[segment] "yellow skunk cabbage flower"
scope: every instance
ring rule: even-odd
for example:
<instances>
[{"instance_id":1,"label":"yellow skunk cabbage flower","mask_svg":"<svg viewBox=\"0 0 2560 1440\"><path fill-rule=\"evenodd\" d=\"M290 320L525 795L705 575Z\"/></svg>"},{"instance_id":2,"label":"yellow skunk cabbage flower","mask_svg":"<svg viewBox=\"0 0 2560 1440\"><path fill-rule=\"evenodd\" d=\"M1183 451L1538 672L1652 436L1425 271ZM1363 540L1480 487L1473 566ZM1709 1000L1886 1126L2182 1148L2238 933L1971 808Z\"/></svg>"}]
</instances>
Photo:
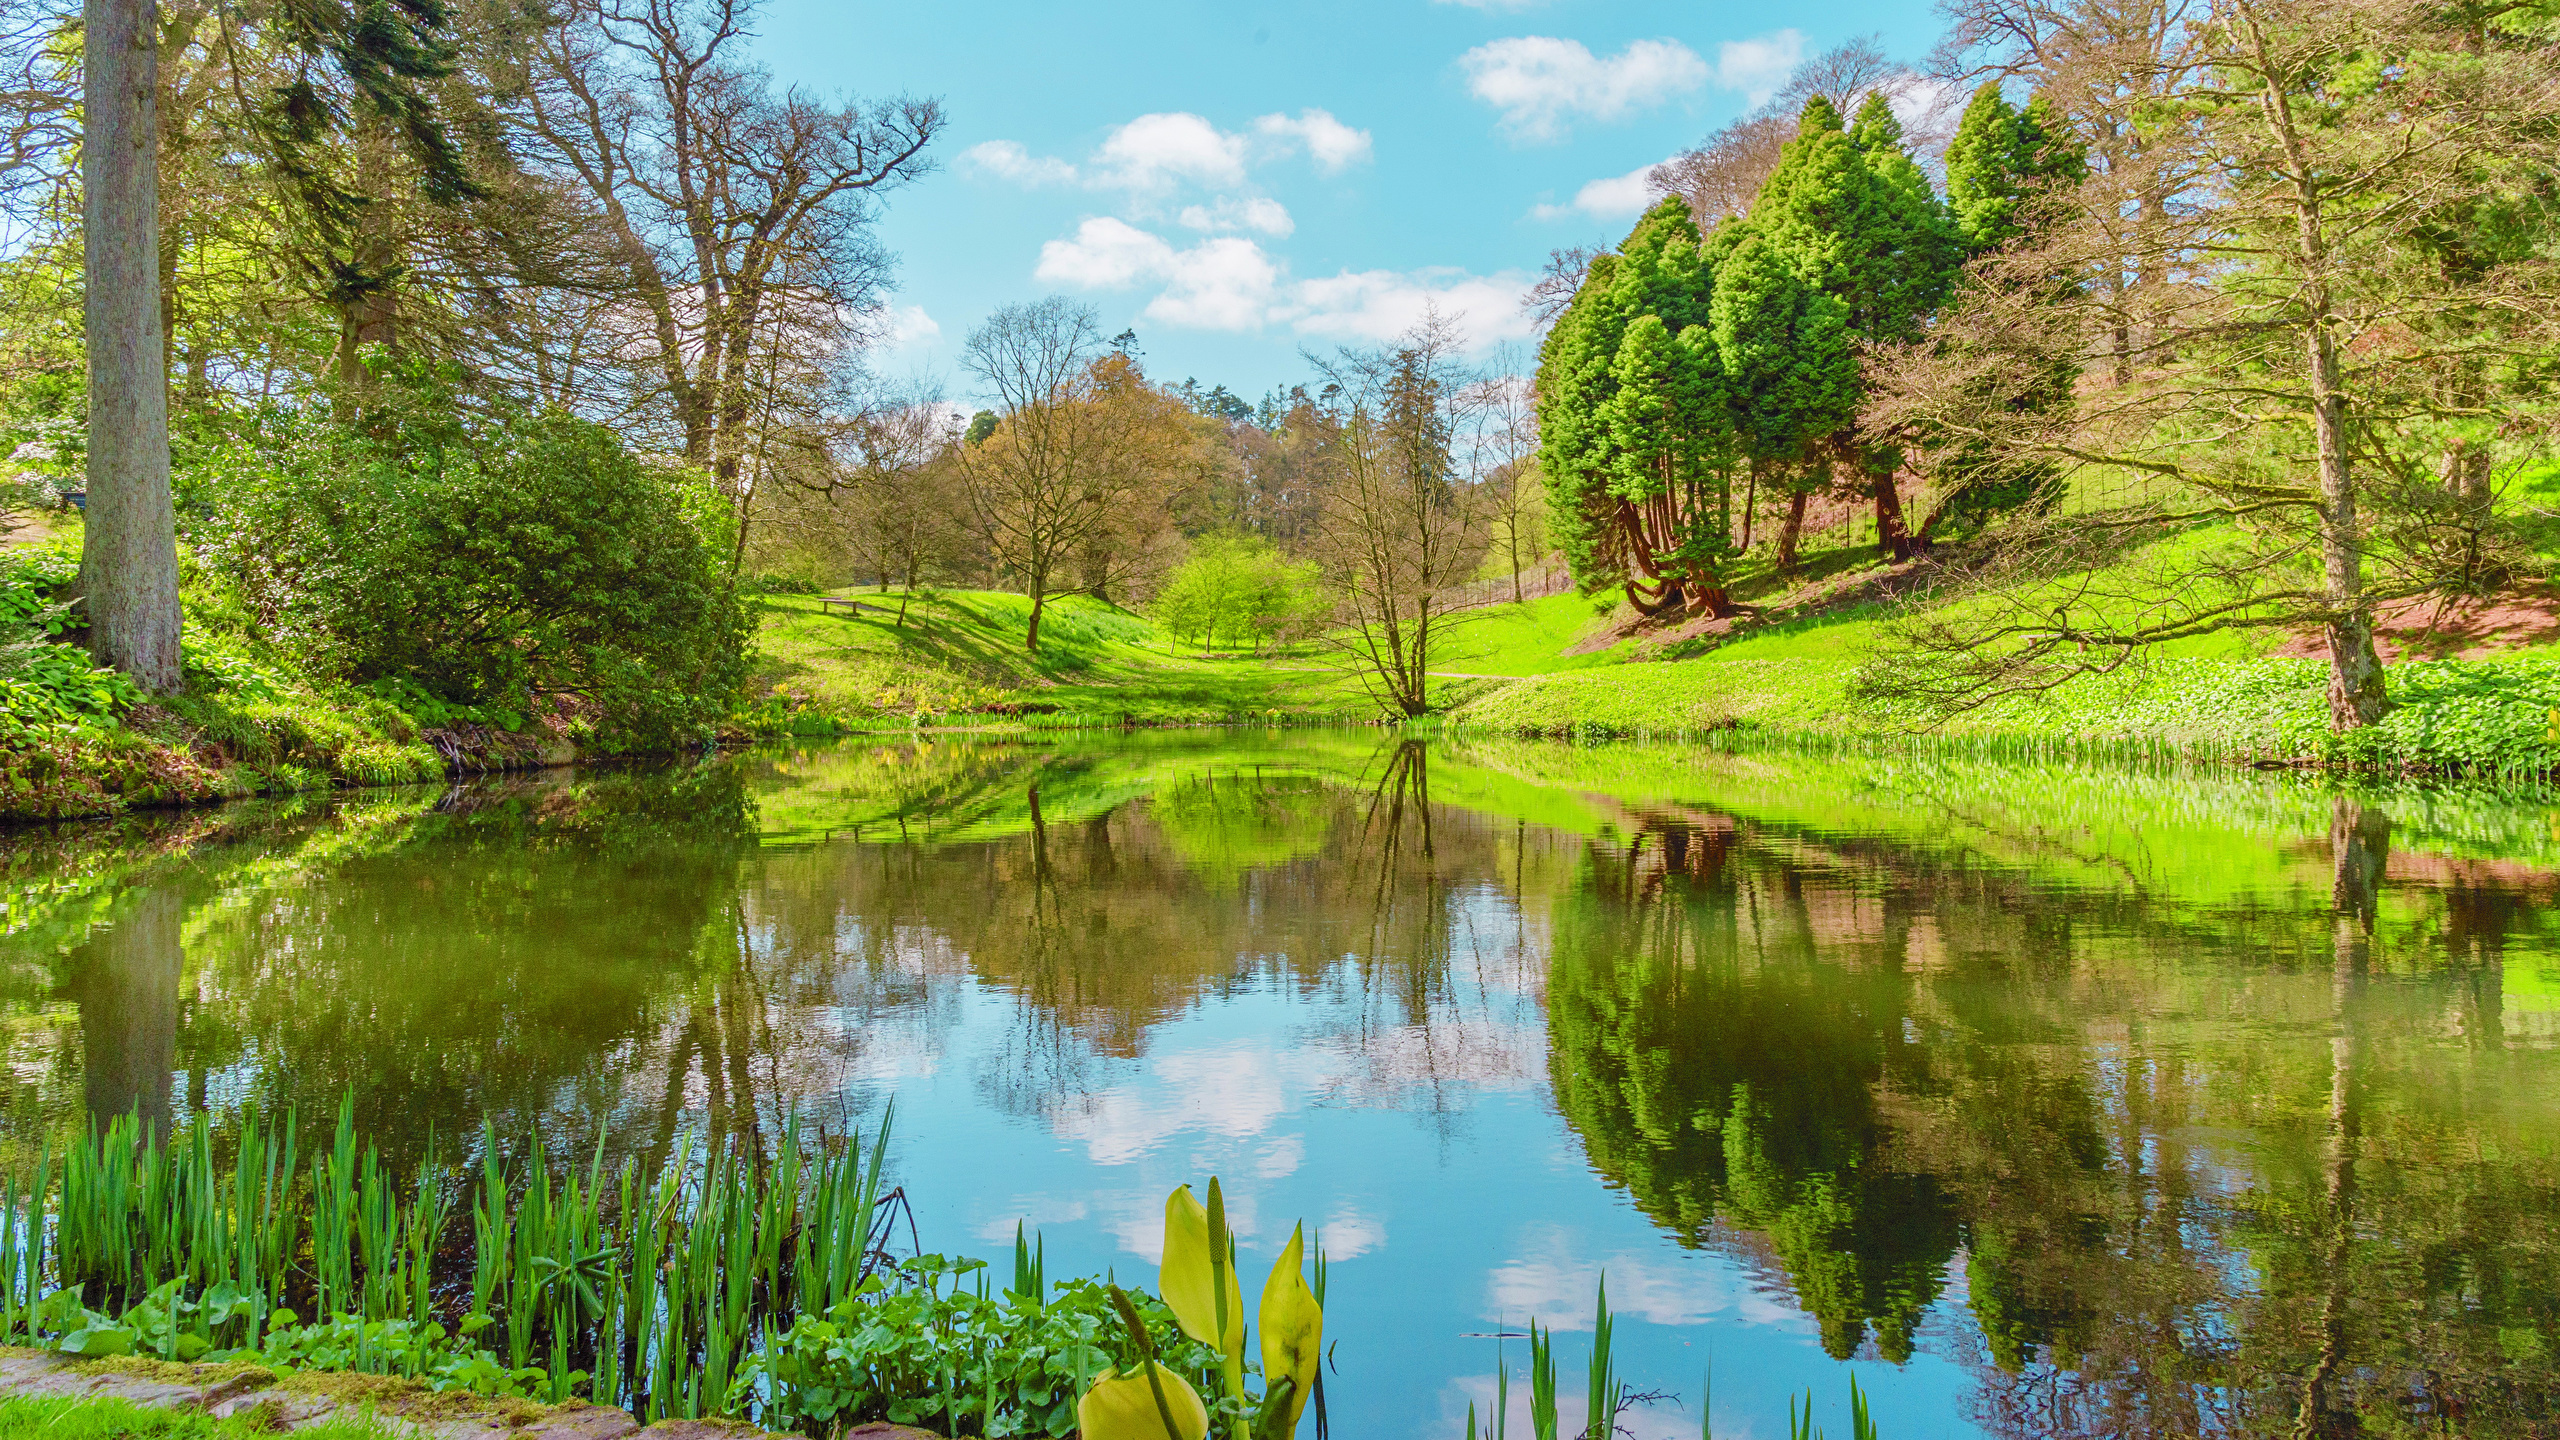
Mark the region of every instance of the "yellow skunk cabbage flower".
<instances>
[{"instance_id":1,"label":"yellow skunk cabbage flower","mask_svg":"<svg viewBox=\"0 0 2560 1440\"><path fill-rule=\"evenodd\" d=\"M1186 1334L1217 1351L1230 1378L1230 1390L1240 1390L1245 1324L1240 1287L1235 1273L1219 1183L1214 1177L1209 1184L1209 1204L1204 1207L1185 1184L1167 1196L1164 1249L1159 1281L1161 1296Z\"/></svg>"},{"instance_id":2,"label":"yellow skunk cabbage flower","mask_svg":"<svg viewBox=\"0 0 2560 1440\"><path fill-rule=\"evenodd\" d=\"M1207 1440L1209 1421L1207 1409L1195 1389L1178 1375L1150 1360L1126 1377L1107 1367L1097 1375L1078 1406L1078 1423L1083 1440ZM1160 1386L1163 1405L1159 1408L1157 1391ZM1166 1428L1168 1411L1174 1428Z\"/></svg>"},{"instance_id":3,"label":"yellow skunk cabbage flower","mask_svg":"<svg viewBox=\"0 0 2560 1440\"><path fill-rule=\"evenodd\" d=\"M1259 1317L1261 1355L1266 1392L1265 1405L1283 1401L1288 1407L1276 1428L1276 1434L1289 1435L1313 1392L1319 1363L1323 1317L1321 1308L1300 1273L1304 1227L1300 1225L1272 1270L1262 1294ZM1289 1386L1284 1398L1280 1387Z\"/></svg>"}]
</instances>

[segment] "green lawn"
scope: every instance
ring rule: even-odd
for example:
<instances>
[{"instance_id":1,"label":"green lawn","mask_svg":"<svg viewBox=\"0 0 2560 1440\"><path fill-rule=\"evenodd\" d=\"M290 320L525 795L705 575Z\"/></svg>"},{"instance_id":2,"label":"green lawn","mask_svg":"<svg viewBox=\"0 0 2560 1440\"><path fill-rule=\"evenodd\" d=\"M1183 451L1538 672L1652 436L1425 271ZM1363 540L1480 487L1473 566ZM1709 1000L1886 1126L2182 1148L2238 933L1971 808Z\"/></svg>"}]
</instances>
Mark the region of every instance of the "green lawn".
<instances>
[{"instance_id":1,"label":"green lawn","mask_svg":"<svg viewBox=\"0 0 2560 1440\"><path fill-rule=\"evenodd\" d=\"M1573 645L1604 628L1617 599L1615 592L1589 598L1568 592L1515 604L1509 603L1456 613L1446 639L1432 659L1432 669L1446 673L1521 677L1608 665L1624 659L1633 647L1628 641L1588 654L1567 654Z\"/></svg>"},{"instance_id":2,"label":"green lawn","mask_svg":"<svg viewBox=\"0 0 2560 1440\"><path fill-rule=\"evenodd\" d=\"M1245 718L1306 721L1365 718L1375 710L1327 656L1307 652L1207 657L1167 635L1142 616L1083 596L1053 597L1044 608L1039 650L1025 650L1028 598L1005 591L922 591L910 601L903 624L895 616L900 594L863 592L859 598L877 611L824 610L813 596L770 596L760 601L757 694L779 688L848 723L985 712L1096 723L1217 721Z\"/></svg>"}]
</instances>

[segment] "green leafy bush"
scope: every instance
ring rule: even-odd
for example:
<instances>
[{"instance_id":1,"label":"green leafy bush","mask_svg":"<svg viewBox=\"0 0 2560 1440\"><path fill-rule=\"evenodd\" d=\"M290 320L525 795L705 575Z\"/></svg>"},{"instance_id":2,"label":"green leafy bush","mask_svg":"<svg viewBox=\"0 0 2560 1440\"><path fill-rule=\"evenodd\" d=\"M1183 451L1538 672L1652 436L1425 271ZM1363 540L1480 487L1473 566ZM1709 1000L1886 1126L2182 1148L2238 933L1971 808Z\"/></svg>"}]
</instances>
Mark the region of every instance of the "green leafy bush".
<instances>
[{"instance_id":1,"label":"green leafy bush","mask_svg":"<svg viewBox=\"0 0 2560 1440\"><path fill-rule=\"evenodd\" d=\"M225 472L201 547L212 567L238 592L249 621L322 677L363 686L391 680L404 696L493 716L530 714L548 700L592 716L607 742L646 745L701 737L744 678L747 621L721 570L716 502L686 474L643 462L601 426L556 413L494 422L453 435L386 443L302 418L280 418L209 463Z\"/></svg>"},{"instance_id":2,"label":"green leafy bush","mask_svg":"<svg viewBox=\"0 0 2560 1440\"><path fill-rule=\"evenodd\" d=\"M76 627L76 612L57 598L60 588L77 574L76 555L59 543L17 549L0 564L0 745L21 748L97 732L143 698L128 677L93 665L85 652L60 639Z\"/></svg>"},{"instance_id":3,"label":"green leafy bush","mask_svg":"<svg viewBox=\"0 0 2560 1440\"><path fill-rule=\"evenodd\" d=\"M789 1426L820 1436L874 1420L930 1426L953 1436L1066 1436L1076 1433L1077 1386L1111 1360L1120 1328L1100 1281L1066 1280L1047 1295L1009 1291L997 1296L962 1284L984 1262L924 1255L904 1263L885 1289L846 1301L824 1318L804 1317L748 1359L732 1391L732 1409L753 1412L769 1427ZM1134 1295L1159 1356L1172 1368L1207 1381L1214 1368L1209 1349L1181 1334L1170 1311L1152 1296Z\"/></svg>"}]
</instances>

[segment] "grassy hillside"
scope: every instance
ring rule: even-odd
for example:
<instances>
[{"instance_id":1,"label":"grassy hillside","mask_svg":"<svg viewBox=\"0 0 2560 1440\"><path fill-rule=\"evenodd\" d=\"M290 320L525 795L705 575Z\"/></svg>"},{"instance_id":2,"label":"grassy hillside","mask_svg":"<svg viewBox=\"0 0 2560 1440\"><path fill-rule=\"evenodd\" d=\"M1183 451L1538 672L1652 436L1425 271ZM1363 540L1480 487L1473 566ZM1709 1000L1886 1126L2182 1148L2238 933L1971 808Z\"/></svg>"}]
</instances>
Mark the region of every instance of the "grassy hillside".
<instances>
[{"instance_id":1,"label":"grassy hillside","mask_svg":"<svg viewBox=\"0 0 2560 1440\"><path fill-rule=\"evenodd\" d=\"M1891 575L1863 546L1810 553L1804 583L1790 591L1764 572L1737 588L1756 620L1721 633L1675 630L1619 641L1609 652L1604 668L1555 668L1469 699L1451 718L1460 728L1493 733L1599 736L1677 736L1732 730L1776 737L1895 739L1927 733L1967 741L2129 749L2227 759L2329 759L2495 770L2547 770L2560 764L2560 644L2525 643L2482 658L2410 661L2386 667L2397 708L2383 725L2343 747L2327 733L2326 660L2271 653L2296 638L2280 630L2230 630L2159 646L2116 673L2082 677L2045 694L2009 697L1949 718L1859 701L1850 691L1858 670L1886 651L1886 604L1864 598ZM2200 530L2163 539L2127 563L2173 572L2229 538L2224 532Z\"/></svg>"},{"instance_id":2,"label":"grassy hillside","mask_svg":"<svg viewBox=\"0 0 2560 1440\"><path fill-rule=\"evenodd\" d=\"M1025 652L1028 598L1007 592L954 590L918 592L898 619L899 592L864 592L861 612L822 607L815 596L766 596L759 622L760 665L750 691L768 719L802 733L941 723L972 714L1030 724L1189 723L1253 720L1305 723L1371 718L1376 708L1323 657L1298 651L1259 657L1204 657L1137 614L1082 596L1054 597L1044 608L1039 651Z\"/></svg>"},{"instance_id":3,"label":"grassy hillside","mask_svg":"<svg viewBox=\"0 0 2560 1440\"><path fill-rule=\"evenodd\" d=\"M2528 645L2488 659L2419 661L2388 667L2399 707L2384 726L2342 751L2326 732L2325 661L2265 653L2285 635L2241 630L2166 646L2114 675L2084 677L2045 695L2008 698L1947 720L1882 708L1852 697L1854 675L1884 644L1885 605L1868 597L1889 573L1865 546L1810 550L1801 581L1752 576L1741 591L1754 616L1740 629L1627 631L1608 597L1554 596L1463 613L1432 661L1453 727L1469 733L1665 738L1723 732L1792 740L1894 742L1925 734L1981 745L2113 749L2224 759L2321 759L2495 770L2545 770L2560 762L2560 645ZM752 729L811 734L956 724L1049 726L1370 722L1381 714L1333 654L1312 646L1263 656L1203 655L1137 614L1078 595L1050 602L1037 654L1023 650L1026 598L998 591L937 591L913 596L900 623L897 594L866 595L864 611L823 610L814 597L774 596L763 601L756 699L745 716ZM2209 534L2175 537L2151 552L2153 563L2217 542Z\"/></svg>"}]
</instances>

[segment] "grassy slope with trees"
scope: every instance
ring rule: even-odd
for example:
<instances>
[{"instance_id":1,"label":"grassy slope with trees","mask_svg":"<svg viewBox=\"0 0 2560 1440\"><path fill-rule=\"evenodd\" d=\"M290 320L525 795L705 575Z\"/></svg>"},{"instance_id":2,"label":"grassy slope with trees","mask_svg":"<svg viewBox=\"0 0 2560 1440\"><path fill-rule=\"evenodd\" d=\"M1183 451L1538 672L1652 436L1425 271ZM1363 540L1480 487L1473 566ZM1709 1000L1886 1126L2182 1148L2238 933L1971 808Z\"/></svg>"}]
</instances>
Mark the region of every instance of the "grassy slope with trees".
<instances>
[{"instance_id":1,"label":"grassy slope with trees","mask_svg":"<svg viewBox=\"0 0 2560 1440\"><path fill-rule=\"evenodd\" d=\"M2560 119L2549 10L2228 0L2190 22L2132 27L2106 6L1967 0L1942 58L1981 85L1951 130L1904 132L1913 73L1855 42L1805 65L1775 102L1662 169L1661 198L1614 253L1562 252L1533 299L1550 323L1535 379L1471 362L1454 318L1430 314L1386 345L1339 351L1261 402L1147 375L1132 339L1064 297L998 307L962 347L982 411L962 430L939 395L881 385L863 363L889 270L870 230L881 196L925 175L944 117L930 99L805 103L746 63L749 0L670 0L666 26L583 0L540 14L418 10L382 27L335 3L252 24L199 4L168 6L160 45L83 68L68 6L11 10L13 155L0 194L16 243L0 270L0 428L27 500L87 487L86 523L0 563L0 812L26 817L523 762L568 747L633 750L971 716L1014 724L1415 717L1542 732L1957 733L2516 769L2548 767L2560 695L2543 656L2385 667L2373 636L2391 606L2497 603L2547 575L2559 232L2548 180ZM898 618L822 613L803 595L856 581L922 598ZM1548 593L1560 562L1582 594L1621 592L1646 623L1605 626L1585 599ZM157 142L80 145L82 121ZM2268 654L2286 638L2316 638L2325 663Z\"/></svg>"}]
</instances>

